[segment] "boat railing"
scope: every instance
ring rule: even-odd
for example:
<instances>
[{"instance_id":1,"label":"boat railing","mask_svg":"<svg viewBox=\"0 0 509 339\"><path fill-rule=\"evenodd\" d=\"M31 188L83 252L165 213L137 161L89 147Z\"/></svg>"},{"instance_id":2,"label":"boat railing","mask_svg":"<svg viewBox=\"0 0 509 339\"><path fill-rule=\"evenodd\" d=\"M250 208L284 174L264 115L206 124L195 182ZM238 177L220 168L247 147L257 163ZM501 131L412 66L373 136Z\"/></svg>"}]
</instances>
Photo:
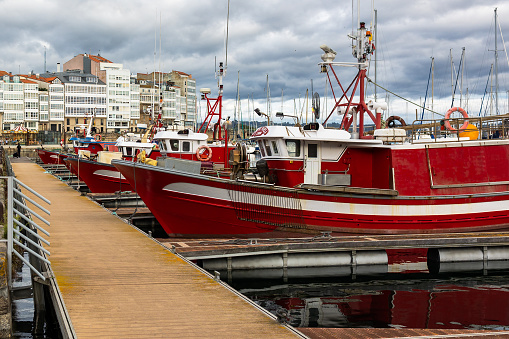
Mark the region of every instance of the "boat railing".
<instances>
[{"instance_id":1,"label":"boat railing","mask_svg":"<svg viewBox=\"0 0 509 339\"><path fill-rule=\"evenodd\" d=\"M497 116L481 117L458 118L429 120L416 120L409 126L402 127L407 130L408 136L411 143L436 142L447 142L490 139L509 139L509 114ZM445 127L449 124L450 128Z\"/></svg>"}]
</instances>

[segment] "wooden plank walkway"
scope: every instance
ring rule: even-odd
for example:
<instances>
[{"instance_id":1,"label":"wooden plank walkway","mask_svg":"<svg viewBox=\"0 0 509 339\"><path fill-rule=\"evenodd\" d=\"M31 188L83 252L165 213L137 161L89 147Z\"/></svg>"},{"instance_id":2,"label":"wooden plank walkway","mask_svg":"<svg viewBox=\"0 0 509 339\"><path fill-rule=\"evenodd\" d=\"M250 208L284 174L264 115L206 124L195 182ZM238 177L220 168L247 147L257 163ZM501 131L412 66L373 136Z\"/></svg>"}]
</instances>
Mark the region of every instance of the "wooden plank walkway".
<instances>
[{"instance_id":1,"label":"wooden plank walkway","mask_svg":"<svg viewBox=\"0 0 509 339\"><path fill-rule=\"evenodd\" d=\"M17 178L50 200L51 226L47 228L51 235L48 239L51 243L49 259L74 328L78 338L145 338L200 337L219 338L275 338L298 337L296 333L278 323L243 299L150 239L49 174L36 164L28 162L14 162L12 165Z\"/></svg>"}]
</instances>

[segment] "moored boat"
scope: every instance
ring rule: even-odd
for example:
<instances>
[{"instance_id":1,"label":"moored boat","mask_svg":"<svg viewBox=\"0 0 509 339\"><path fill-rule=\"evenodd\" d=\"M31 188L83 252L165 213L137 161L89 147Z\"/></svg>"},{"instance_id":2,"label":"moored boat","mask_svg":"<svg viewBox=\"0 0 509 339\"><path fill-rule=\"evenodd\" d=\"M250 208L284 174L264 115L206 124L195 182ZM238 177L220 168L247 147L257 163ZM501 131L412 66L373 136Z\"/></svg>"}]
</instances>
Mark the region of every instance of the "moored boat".
<instances>
[{"instance_id":1,"label":"moored boat","mask_svg":"<svg viewBox=\"0 0 509 339\"><path fill-rule=\"evenodd\" d=\"M129 183L112 164L104 161L97 161L89 160L78 157L69 157L65 159L65 161L76 175L85 183L92 193L113 193L121 191L134 191L134 190Z\"/></svg>"},{"instance_id":2,"label":"moored boat","mask_svg":"<svg viewBox=\"0 0 509 339\"><path fill-rule=\"evenodd\" d=\"M57 150L49 150L42 148L37 148L36 151L39 157L44 164L65 164L64 160L68 155Z\"/></svg>"},{"instance_id":3,"label":"moored boat","mask_svg":"<svg viewBox=\"0 0 509 339\"><path fill-rule=\"evenodd\" d=\"M357 44L353 50L357 63L334 63L335 52L327 46L320 46L325 53L322 57L321 70L326 73L332 86L330 74L337 78L334 66L358 67L358 73L348 89L338 98L329 116L336 112L342 114L341 130L327 129L316 121L303 127L263 126L253 133L252 139L258 143L262 158L257 164L257 174L247 173L246 158L241 151L231 159L232 170L231 179L205 175L196 170L176 169L166 166L163 158L157 167L117 160L111 161L130 183L138 187L137 192L169 235L202 236L249 235L273 232L277 230L304 232L399 233L415 233L489 230L509 227L509 127L506 120L492 121L488 127L482 119L469 118L464 110L454 107L447 113L443 130L423 129L423 121L414 122L410 135L403 129L381 129L381 113L385 105L364 100L364 89L369 55L373 50L369 32L362 22L354 39ZM364 129L364 116L372 119L376 129L372 137ZM498 139L481 139L493 125L499 130ZM320 100L315 100L314 109L318 119ZM463 114L463 118L453 119L451 115L457 111ZM441 121L432 121L430 126L441 126Z\"/></svg>"}]
</instances>

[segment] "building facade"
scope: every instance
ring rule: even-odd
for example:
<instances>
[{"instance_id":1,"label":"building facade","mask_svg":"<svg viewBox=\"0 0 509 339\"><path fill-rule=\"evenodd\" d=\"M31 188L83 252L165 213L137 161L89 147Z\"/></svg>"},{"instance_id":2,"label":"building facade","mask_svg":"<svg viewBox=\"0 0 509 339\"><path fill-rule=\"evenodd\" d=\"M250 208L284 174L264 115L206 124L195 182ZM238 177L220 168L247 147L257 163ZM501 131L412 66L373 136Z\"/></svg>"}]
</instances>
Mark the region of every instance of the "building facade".
<instances>
[{"instance_id":1,"label":"building facade","mask_svg":"<svg viewBox=\"0 0 509 339\"><path fill-rule=\"evenodd\" d=\"M189 74L177 71L166 73L159 72L147 74L139 73L133 77L128 69L124 69L122 64L114 63L98 55L80 54L63 64L64 71L60 72L60 64L57 64L57 72L53 73L21 75L14 75L0 70L0 122L4 131L11 130L21 124L31 130L43 130L75 133L82 131L88 124L92 116L95 116L93 129L96 133L134 131L140 127L148 127L161 111L162 124L178 129L194 127L197 115L196 98L196 80Z\"/></svg>"}]
</instances>

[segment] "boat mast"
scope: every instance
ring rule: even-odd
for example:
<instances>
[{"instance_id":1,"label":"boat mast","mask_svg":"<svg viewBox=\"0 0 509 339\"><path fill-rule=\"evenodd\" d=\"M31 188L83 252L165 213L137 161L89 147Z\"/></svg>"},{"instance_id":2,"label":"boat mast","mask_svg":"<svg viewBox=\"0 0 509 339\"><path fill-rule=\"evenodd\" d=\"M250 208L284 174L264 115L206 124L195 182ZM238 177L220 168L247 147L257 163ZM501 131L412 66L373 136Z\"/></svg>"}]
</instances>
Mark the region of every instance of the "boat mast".
<instances>
[{"instance_id":1,"label":"boat mast","mask_svg":"<svg viewBox=\"0 0 509 339\"><path fill-rule=\"evenodd\" d=\"M365 91L366 75L369 64L369 56L373 54L375 45L372 41L372 34L366 27L365 23L360 21L360 6L358 1L357 11L358 15L358 27L355 35L349 33L349 36L352 40L352 53L357 62L334 62L337 53L325 44L319 47L326 53L321 56L323 62L319 63L321 69L321 73L325 73L327 77L333 93L335 104L323 123L325 125L334 112L344 114L341 123L341 128L348 131L352 126L352 138L372 138L364 135L364 115L367 114L375 124L375 128L379 129L381 125L381 120L383 105L374 104L372 107L375 111L373 115L365 101ZM353 67L357 68L358 72L349 86L345 87L341 84L334 69L334 66ZM340 98L335 96L331 76L336 80L340 89ZM359 91L357 95L359 102L353 102L357 90Z\"/></svg>"},{"instance_id":2,"label":"boat mast","mask_svg":"<svg viewBox=\"0 0 509 339\"><path fill-rule=\"evenodd\" d=\"M454 71L454 67L452 53L452 47L450 50L450 55L451 73L451 97L453 101L454 99L454 77L453 79Z\"/></svg>"},{"instance_id":3,"label":"boat mast","mask_svg":"<svg viewBox=\"0 0 509 339\"><path fill-rule=\"evenodd\" d=\"M376 47L377 45L377 11L375 8L374 13L374 35L373 40ZM376 85L378 83L377 80L377 51L375 48L374 53L374 75L375 83ZM374 88L374 99L376 103L377 97L377 86L375 85Z\"/></svg>"},{"instance_id":4,"label":"boat mast","mask_svg":"<svg viewBox=\"0 0 509 339\"><path fill-rule=\"evenodd\" d=\"M432 61L432 80L431 97L431 103L432 117L432 121L436 120L434 118L434 57L431 57Z\"/></svg>"},{"instance_id":5,"label":"boat mast","mask_svg":"<svg viewBox=\"0 0 509 339\"><path fill-rule=\"evenodd\" d=\"M460 107L463 107L462 98L463 100L463 75L465 59L465 47L463 47L462 50L462 58L460 63L461 65L461 70L460 89Z\"/></svg>"},{"instance_id":6,"label":"boat mast","mask_svg":"<svg viewBox=\"0 0 509 339\"><path fill-rule=\"evenodd\" d=\"M498 30L497 21L497 8L494 9L495 19L495 26L494 30L495 34L495 71L494 69L495 75L495 114L498 114L498 92L499 88L498 83L498 55L497 34L497 28Z\"/></svg>"}]
</instances>

